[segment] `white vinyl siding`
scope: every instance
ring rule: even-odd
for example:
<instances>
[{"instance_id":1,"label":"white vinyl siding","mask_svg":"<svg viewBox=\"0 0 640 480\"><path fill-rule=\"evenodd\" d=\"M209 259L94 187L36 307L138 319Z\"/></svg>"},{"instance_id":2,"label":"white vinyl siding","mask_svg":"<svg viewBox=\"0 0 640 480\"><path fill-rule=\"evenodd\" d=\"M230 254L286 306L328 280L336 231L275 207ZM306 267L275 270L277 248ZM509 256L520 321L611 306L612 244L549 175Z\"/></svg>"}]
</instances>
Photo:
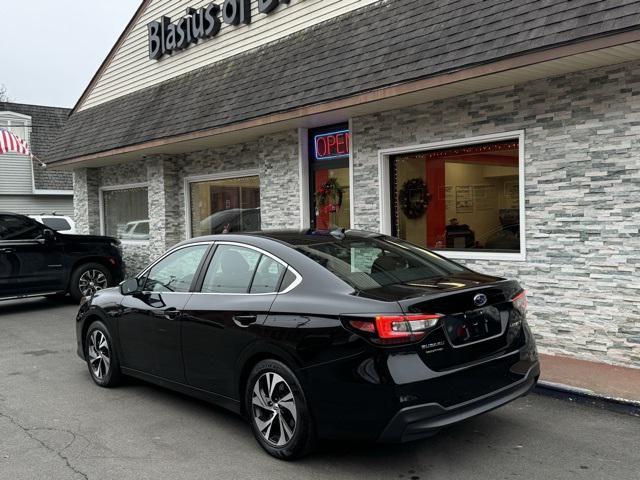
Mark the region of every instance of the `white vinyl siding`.
<instances>
[{"instance_id":1,"label":"white vinyl siding","mask_svg":"<svg viewBox=\"0 0 640 480\"><path fill-rule=\"evenodd\" d=\"M382 0L291 0L290 5L282 4L268 15L257 12L257 0L252 0L252 24L232 26L223 23L221 31L216 37L191 45L186 49L163 57L159 60L149 60L148 55L148 43L147 24L166 14L174 22L185 15L188 7L199 8L209 4L212 0L153 0L142 14L137 23L114 56L79 109L85 109L133 92L255 48L335 17Z\"/></svg>"},{"instance_id":2,"label":"white vinyl siding","mask_svg":"<svg viewBox=\"0 0 640 480\"><path fill-rule=\"evenodd\" d=\"M9 194L33 194L32 171L32 166L30 158L26 155L19 154L14 152L8 152L4 154L0 154L0 195ZM29 142L30 138L29 134L31 118L28 116L12 112L4 111L0 113L0 128L6 128L14 133L24 140Z\"/></svg>"},{"instance_id":3,"label":"white vinyl siding","mask_svg":"<svg viewBox=\"0 0 640 480\"><path fill-rule=\"evenodd\" d=\"M32 180L31 161L28 156L12 153L0 154L0 194L32 194Z\"/></svg>"},{"instance_id":4,"label":"white vinyl siding","mask_svg":"<svg viewBox=\"0 0 640 480\"><path fill-rule=\"evenodd\" d=\"M32 195L5 195L0 186L0 211L31 215L37 215L43 213L49 214L53 212L62 215L67 215L73 217L74 213L73 200L72 196L68 195L58 195L54 196L40 195L36 196Z\"/></svg>"}]
</instances>

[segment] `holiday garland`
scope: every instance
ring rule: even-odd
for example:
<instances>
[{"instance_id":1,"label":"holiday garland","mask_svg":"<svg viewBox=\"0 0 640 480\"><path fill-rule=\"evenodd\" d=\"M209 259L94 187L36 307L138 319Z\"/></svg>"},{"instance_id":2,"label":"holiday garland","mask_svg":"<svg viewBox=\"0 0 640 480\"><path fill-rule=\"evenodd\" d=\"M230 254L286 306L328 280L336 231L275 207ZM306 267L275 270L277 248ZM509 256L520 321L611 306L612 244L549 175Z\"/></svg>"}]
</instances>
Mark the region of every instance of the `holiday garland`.
<instances>
[{"instance_id":1,"label":"holiday garland","mask_svg":"<svg viewBox=\"0 0 640 480\"><path fill-rule=\"evenodd\" d=\"M399 206L406 217L410 219L419 219L426 211L430 198L425 182L420 178L413 178L404 183L399 192Z\"/></svg>"}]
</instances>

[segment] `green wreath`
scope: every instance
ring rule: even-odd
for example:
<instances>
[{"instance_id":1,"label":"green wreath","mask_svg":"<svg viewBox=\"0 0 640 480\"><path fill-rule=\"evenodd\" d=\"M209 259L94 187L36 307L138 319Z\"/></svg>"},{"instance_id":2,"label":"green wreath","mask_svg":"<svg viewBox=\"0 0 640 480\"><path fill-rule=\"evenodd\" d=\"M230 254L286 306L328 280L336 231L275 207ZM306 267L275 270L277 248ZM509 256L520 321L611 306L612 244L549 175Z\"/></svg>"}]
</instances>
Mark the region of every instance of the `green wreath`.
<instances>
[{"instance_id":1,"label":"green wreath","mask_svg":"<svg viewBox=\"0 0 640 480\"><path fill-rule=\"evenodd\" d=\"M399 205L404 215L410 219L417 219L423 216L427 209L430 199L426 184L422 178L414 178L405 182L399 192Z\"/></svg>"},{"instance_id":2,"label":"green wreath","mask_svg":"<svg viewBox=\"0 0 640 480\"><path fill-rule=\"evenodd\" d=\"M343 199L343 190L336 178L331 177L318 189L315 195L316 196L316 200L319 206L333 205L340 209Z\"/></svg>"}]
</instances>

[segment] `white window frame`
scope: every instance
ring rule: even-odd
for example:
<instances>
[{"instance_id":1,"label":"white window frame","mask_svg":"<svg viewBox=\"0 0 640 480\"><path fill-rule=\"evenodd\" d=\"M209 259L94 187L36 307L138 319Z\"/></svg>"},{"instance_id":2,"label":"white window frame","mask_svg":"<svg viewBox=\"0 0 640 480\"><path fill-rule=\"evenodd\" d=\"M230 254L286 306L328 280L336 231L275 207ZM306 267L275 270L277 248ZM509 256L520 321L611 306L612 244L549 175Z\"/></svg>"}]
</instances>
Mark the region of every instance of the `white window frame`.
<instances>
[{"instance_id":1,"label":"white window frame","mask_svg":"<svg viewBox=\"0 0 640 480\"><path fill-rule=\"evenodd\" d=\"M526 254L525 193L525 130L520 130L506 132L410 146L378 150L379 190L380 206L379 210L380 220L379 228L381 233L390 235L392 231L391 221L392 217L390 175L390 157L396 155L444 149L455 147L509 140L519 140L519 156L518 160L519 170L519 204L520 226L520 253L484 252L480 250L454 251L443 249L434 250L440 254L450 259L478 260L526 261Z\"/></svg>"},{"instance_id":2,"label":"white window frame","mask_svg":"<svg viewBox=\"0 0 640 480\"><path fill-rule=\"evenodd\" d=\"M109 186L103 186L99 188L99 209L100 231L100 235L105 235L105 223L104 200L104 192L122 191L139 188L145 188L149 189L149 182L139 182L141 183L124 184ZM120 240L123 245L148 245L151 240L133 240ZM151 213L149 209L149 218ZM147 202L149 203L147 196ZM150 217L149 220L151 222Z\"/></svg>"},{"instance_id":3,"label":"white window frame","mask_svg":"<svg viewBox=\"0 0 640 480\"><path fill-rule=\"evenodd\" d=\"M7 111L0 111L0 120L9 122L8 123L7 127L12 127L12 121L18 122L16 126L26 127L26 137L28 137L23 139L30 145L30 140L31 134L30 129L31 127L32 117L28 115L15 112Z\"/></svg>"},{"instance_id":4,"label":"white window frame","mask_svg":"<svg viewBox=\"0 0 640 480\"><path fill-rule=\"evenodd\" d=\"M191 209L190 186L191 184L196 183L219 180L257 176L261 184L260 169L248 169L246 170L222 172L212 174L196 175L185 177L183 181L183 188L185 211L185 239L193 239L191 231L192 224L191 221Z\"/></svg>"}]
</instances>

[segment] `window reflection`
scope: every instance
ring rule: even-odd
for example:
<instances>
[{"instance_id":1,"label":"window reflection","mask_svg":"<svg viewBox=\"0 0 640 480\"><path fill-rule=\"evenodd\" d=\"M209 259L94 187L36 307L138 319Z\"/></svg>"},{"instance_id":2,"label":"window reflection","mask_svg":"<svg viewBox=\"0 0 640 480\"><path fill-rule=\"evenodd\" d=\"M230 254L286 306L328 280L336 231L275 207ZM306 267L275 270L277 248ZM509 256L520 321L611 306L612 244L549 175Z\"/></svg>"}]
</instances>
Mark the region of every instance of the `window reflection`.
<instances>
[{"instance_id":1,"label":"window reflection","mask_svg":"<svg viewBox=\"0 0 640 480\"><path fill-rule=\"evenodd\" d=\"M203 235L261 230L260 197L259 176L245 177L190 183L191 217L191 233L194 237Z\"/></svg>"},{"instance_id":2,"label":"window reflection","mask_svg":"<svg viewBox=\"0 0 640 480\"><path fill-rule=\"evenodd\" d=\"M147 187L125 189L109 191L103 191L103 213L105 234L114 237L124 240L145 241L149 240L149 223L148 200L148 191Z\"/></svg>"}]
</instances>

